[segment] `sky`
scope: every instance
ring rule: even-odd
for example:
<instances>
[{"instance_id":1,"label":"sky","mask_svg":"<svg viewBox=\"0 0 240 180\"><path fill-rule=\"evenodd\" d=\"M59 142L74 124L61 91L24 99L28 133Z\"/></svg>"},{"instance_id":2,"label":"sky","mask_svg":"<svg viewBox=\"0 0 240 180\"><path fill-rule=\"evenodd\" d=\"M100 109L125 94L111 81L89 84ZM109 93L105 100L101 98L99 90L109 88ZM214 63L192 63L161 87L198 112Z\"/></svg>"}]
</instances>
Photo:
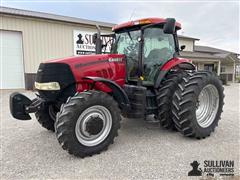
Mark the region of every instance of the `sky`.
<instances>
[{"instance_id":1,"label":"sky","mask_svg":"<svg viewBox=\"0 0 240 180\"><path fill-rule=\"evenodd\" d=\"M197 45L204 45L232 51L240 54L240 43L239 39L240 29L239 30L240 5L240 1L196 1L198 0L192 1L188 0L180 1L167 0L163 1L152 0L148 1L138 0L140 1L130 1L124 0L120 1L116 0L98 0L81 1L74 0L70 1L64 0L33 0L29 1L25 0L1 0L1 6L11 7L28 10L50 13L67 16L82 18L92 20L114 23L119 23L145 17L163 17L161 18L173 17L182 24L182 30L177 33L179 34L194 37L201 40L196 42Z\"/></svg>"}]
</instances>

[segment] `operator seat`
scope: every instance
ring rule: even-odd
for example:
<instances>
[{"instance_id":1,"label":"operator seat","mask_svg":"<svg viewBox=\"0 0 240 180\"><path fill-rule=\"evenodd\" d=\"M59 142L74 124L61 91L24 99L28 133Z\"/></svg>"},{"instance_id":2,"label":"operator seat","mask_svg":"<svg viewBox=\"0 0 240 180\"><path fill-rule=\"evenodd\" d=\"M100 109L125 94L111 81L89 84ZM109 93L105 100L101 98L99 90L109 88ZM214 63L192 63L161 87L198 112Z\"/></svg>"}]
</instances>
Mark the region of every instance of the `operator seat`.
<instances>
[{"instance_id":1,"label":"operator seat","mask_svg":"<svg viewBox=\"0 0 240 180\"><path fill-rule=\"evenodd\" d=\"M157 68L158 70L159 65L161 65L164 61L168 60L169 56L169 49L167 48L163 48L161 49L154 49L150 51L150 52L146 59L145 57L144 64L144 78L145 76L147 80L149 80L153 78L152 76L154 76L156 71Z\"/></svg>"},{"instance_id":2,"label":"operator seat","mask_svg":"<svg viewBox=\"0 0 240 180\"><path fill-rule=\"evenodd\" d=\"M169 57L166 56L169 56L169 49L167 48L163 48L161 49L155 49L151 50L148 56L147 57L145 62L148 63L154 62L158 64L161 64L159 63L163 60L167 60L165 59Z\"/></svg>"}]
</instances>

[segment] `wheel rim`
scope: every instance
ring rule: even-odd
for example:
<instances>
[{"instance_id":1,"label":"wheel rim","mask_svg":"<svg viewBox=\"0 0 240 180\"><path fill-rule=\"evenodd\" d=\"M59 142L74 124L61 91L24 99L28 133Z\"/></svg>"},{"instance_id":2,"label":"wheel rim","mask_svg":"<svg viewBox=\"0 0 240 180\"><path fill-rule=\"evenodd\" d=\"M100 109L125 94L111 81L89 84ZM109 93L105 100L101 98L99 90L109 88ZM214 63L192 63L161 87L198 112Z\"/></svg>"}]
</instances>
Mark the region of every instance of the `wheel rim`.
<instances>
[{"instance_id":1,"label":"wheel rim","mask_svg":"<svg viewBox=\"0 0 240 180\"><path fill-rule=\"evenodd\" d=\"M105 140L109 133L111 129L112 125L112 117L110 111L106 108L100 105L95 105L84 110L78 119L75 128L75 133L77 138L80 143L86 146L94 146L99 144Z\"/></svg>"},{"instance_id":2,"label":"wheel rim","mask_svg":"<svg viewBox=\"0 0 240 180\"><path fill-rule=\"evenodd\" d=\"M209 84L202 89L198 97L197 107L196 112L196 116L198 124L202 127L205 128L209 127L213 122L216 116L218 110L219 104L219 94L217 89L214 85L210 84Z\"/></svg>"}]
</instances>

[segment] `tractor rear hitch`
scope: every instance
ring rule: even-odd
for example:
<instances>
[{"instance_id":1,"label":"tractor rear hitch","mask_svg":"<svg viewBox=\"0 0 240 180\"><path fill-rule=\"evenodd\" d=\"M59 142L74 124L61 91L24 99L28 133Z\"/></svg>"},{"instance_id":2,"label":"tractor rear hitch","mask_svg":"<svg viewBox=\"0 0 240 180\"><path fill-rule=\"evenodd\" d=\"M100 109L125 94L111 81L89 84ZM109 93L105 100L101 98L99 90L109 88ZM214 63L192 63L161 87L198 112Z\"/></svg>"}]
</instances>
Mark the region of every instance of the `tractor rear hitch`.
<instances>
[{"instance_id":1,"label":"tractor rear hitch","mask_svg":"<svg viewBox=\"0 0 240 180\"><path fill-rule=\"evenodd\" d=\"M10 111L13 117L20 120L29 120L31 119L31 115L30 117L29 113L33 113L41 109L43 105L43 100L39 98L33 101L29 99L29 98L22 94L17 92L10 94L10 103L9 101L10 107Z\"/></svg>"}]
</instances>

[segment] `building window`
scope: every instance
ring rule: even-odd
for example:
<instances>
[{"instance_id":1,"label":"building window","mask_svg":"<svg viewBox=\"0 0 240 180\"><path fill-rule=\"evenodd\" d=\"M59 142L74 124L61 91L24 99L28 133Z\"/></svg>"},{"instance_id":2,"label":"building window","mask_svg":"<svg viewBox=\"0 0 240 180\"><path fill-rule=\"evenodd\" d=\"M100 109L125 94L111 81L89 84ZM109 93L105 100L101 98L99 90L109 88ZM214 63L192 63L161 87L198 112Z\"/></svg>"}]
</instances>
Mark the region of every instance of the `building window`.
<instances>
[{"instance_id":1,"label":"building window","mask_svg":"<svg viewBox=\"0 0 240 180\"><path fill-rule=\"evenodd\" d=\"M214 64L204 64L204 70L210 71L213 72L214 70Z\"/></svg>"},{"instance_id":2,"label":"building window","mask_svg":"<svg viewBox=\"0 0 240 180\"><path fill-rule=\"evenodd\" d=\"M221 72L226 72L226 67L225 66L221 66Z\"/></svg>"}]
</instances>

